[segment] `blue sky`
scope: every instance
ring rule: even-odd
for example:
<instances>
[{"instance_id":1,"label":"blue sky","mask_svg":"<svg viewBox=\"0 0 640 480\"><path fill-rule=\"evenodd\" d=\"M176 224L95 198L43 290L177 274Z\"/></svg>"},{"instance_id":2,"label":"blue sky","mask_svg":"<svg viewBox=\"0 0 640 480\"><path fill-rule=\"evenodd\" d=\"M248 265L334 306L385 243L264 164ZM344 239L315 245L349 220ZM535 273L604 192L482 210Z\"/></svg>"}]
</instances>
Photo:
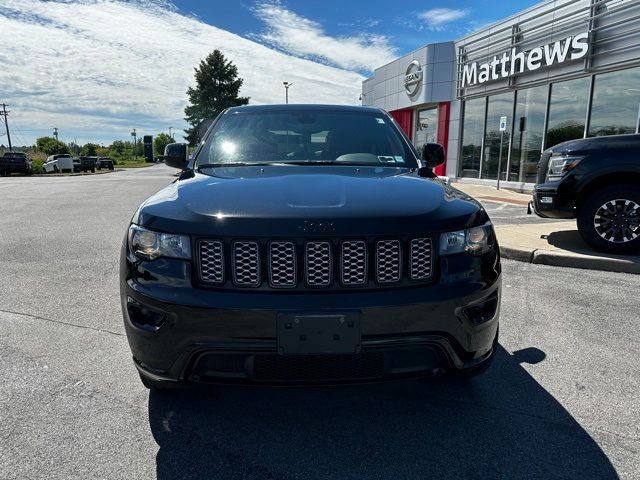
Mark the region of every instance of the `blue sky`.
<instances>
[{"instance_id":1,"label":"blue sky","mask_svg":"<svg viewBox=\"0 0 640 480\"><path fill-rule=\"evenodd\" d=\"M181 136L187 88L193 83L193 67L216 47L236 64L245 82L241 93L256 103L281 103L284 99L282 80L293 82L289 99L295 103L324 103L357 104L362 81L375 68L427 43L452 40L537 3L527 0L395 1L362 1L242 0L238 1L152 0L0 0L0 102L10 103L13 144L31 144L36 137L48 134L57 126L62 141L109 143L116 139L127 139L133 127L141 134L154 135L171 127ZM0 129L0 145L7 141Z\"/></svg>"},{"instance_id":2,"label":"blue sky","mask_svg":"<svg viewBox=\"0 0 640 480\"><path fill-rule=\"evenodd\" d=\"M516 13L539 2L528 0L463 0L459 1L437 0L403 0L394 2L387 0L352 1L328 0L319 1L299 0L275 2L303 17L318 22L328 35L336 37L365 33L381 35L389 38L391 44L402 54L428 43L452 40L478 28ZM255 11L256 2L245 0L229 2L219 9L200 0L178 0L173 3L184 13L196 15L204 21L244 36L250 36L265 29L265 23Z\"/></svg>"}]
</instances>

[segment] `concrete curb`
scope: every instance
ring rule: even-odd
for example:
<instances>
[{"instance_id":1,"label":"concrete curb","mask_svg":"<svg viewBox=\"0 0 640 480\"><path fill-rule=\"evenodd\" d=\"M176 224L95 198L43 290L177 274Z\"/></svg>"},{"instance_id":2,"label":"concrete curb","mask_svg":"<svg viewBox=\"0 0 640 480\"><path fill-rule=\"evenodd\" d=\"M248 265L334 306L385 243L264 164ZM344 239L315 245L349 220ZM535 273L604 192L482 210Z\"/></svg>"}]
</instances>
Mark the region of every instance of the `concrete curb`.
<instances>
[{"instance_id":1,"label":"concrete curb","mask_svg":"<svg viewBox=\"0 0 640 480\"><path fill-rule=\"evenodd\" d=\"M607 257L593 256L575 253L566 253L540 249L532 250L500 245L500 251L503 258L527 263L602 271L636 274L640 274L640 256L633 256Z\"/></svg>"}]
</instances>

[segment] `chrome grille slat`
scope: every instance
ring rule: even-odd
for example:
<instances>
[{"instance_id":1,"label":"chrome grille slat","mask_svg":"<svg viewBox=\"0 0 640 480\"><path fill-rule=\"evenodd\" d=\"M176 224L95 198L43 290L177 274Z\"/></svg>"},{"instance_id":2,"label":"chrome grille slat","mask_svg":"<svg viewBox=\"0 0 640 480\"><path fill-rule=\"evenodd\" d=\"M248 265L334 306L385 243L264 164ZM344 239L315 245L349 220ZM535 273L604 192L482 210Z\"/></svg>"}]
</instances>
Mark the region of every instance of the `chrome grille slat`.
<instances>
[{"instance_id":1,"label":"chrome grille slat","mask_svg":"<svg viewBox=\"0 0 640 480\"><path fill-rule=\"evenodd\" d=\"M269 244L269 285L275 288L290 287L295 287L297 283L297 272L296 249L295 244L290 241L274 241Z\"/></svg>"},{"instance_id":2,"label":"chrome grille slat","mask_svg":"<svg viewBox=\"0 0 640 480\"><path fill-rule=\"evenodd\" d=\"M225 281L224 274L224 246L223 242L216 240L203 240L199 242L198 248L200 263L200 277L203 282L214 284L221 284Z\"/></svg>"},{"instance_id":3,"label":"chrome grille slat","mask_svg":"<svg viewBox=\"0 0 640 480\"><path fill-rule=\"evenodd\" d=\"M236 285L241 286L255 287L260 285L261 281L260 263L259 246L257 242L253 241L237 241L233 243L233 259L232 263L233 281Z\"/></svg>"},{"instance_id":4,"label":"chrome grille slat","mask_svg":"<svg viewBox=\"0 0 640 480\"><path fill-rule=\"evenodd\" d=\"M329 286L332 282L332 252L331 243L327 241L310 241L305 246L305 262L306 282L308 286L316 287Z\"/></svg>"},{"instance_id":5,"label":"chrome grille slat","mask_svg":"<svg viewBox=\"0 0 640 480\"><path fill-rule=\"evenodd\" d=\"M401 249L399 240L381 240L376 243L376 282L383 284L394 283L400 281L401 275Z\"/></svg>"},{"instance_id":6,"label":"chrome grille slat","mask_svg":"<svg viewBox=\"0 0 640 480\"><path fill-rule=\"evenodd\" d=\"M410 247L410 276L412 280L424 280L430 278L432 271L432 244L430 238L417 238L411 240Z\"/></svg>"},{"instance_id":7,"label":"chrome grille slat","mask_svg":"<svg viewBox=\"0 0 640 480\"><path fill-rule=\"evenodd\" d=\"M341 260L342 264L341 273L341 281L343 285L352 286L357 286L366 284L368 280L368 266L367 243L362 240L349 240L343 242L341 246Z\"/></svg>"}]
</instances>

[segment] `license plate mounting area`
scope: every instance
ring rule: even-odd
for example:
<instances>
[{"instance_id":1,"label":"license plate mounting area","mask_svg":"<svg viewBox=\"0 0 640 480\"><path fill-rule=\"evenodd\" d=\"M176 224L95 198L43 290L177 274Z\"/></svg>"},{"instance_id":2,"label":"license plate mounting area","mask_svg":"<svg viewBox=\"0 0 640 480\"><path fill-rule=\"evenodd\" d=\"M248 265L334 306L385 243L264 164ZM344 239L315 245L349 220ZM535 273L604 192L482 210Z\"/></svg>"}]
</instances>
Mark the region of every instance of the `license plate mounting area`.
<instances>
[{"instance_id":1,"label":"license plate mounting area","mask_svg":"<svg viewBox=\"0 0 640 480\"><path fill-rule=\"evenodd\" d=\"M346 312L344 313L324 313L312 314L282 313L277 316L277 338L278 354L285 355L358 354L361 346L360 317L358 312Z\"/></svg>"}]
</instances>

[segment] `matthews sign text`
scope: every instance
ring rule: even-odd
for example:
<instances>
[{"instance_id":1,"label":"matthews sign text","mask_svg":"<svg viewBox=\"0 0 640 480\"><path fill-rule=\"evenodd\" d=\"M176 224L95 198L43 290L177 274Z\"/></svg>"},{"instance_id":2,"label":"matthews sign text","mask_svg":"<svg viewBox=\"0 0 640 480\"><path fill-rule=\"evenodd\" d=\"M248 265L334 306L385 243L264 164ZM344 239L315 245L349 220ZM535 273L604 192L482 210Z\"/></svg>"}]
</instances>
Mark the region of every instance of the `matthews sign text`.
<instances>
[{"instance_id":1,"label":"matthews sign text","mask_svg":"<svg viewBox=\"0 0 640 480\"><path fill-rule=\"evenodd\" d=\"M572 60L583 58L588 52L589 48L588 37L588 32L584 32L540 47L533 48L529 51L517 52L515 47L509 52L504 52L501 58L494 56L492 61L480 64L475 62L464 65L462 77L462 87L475 85L531 71Z\"/></svg>"}]
</instances>

